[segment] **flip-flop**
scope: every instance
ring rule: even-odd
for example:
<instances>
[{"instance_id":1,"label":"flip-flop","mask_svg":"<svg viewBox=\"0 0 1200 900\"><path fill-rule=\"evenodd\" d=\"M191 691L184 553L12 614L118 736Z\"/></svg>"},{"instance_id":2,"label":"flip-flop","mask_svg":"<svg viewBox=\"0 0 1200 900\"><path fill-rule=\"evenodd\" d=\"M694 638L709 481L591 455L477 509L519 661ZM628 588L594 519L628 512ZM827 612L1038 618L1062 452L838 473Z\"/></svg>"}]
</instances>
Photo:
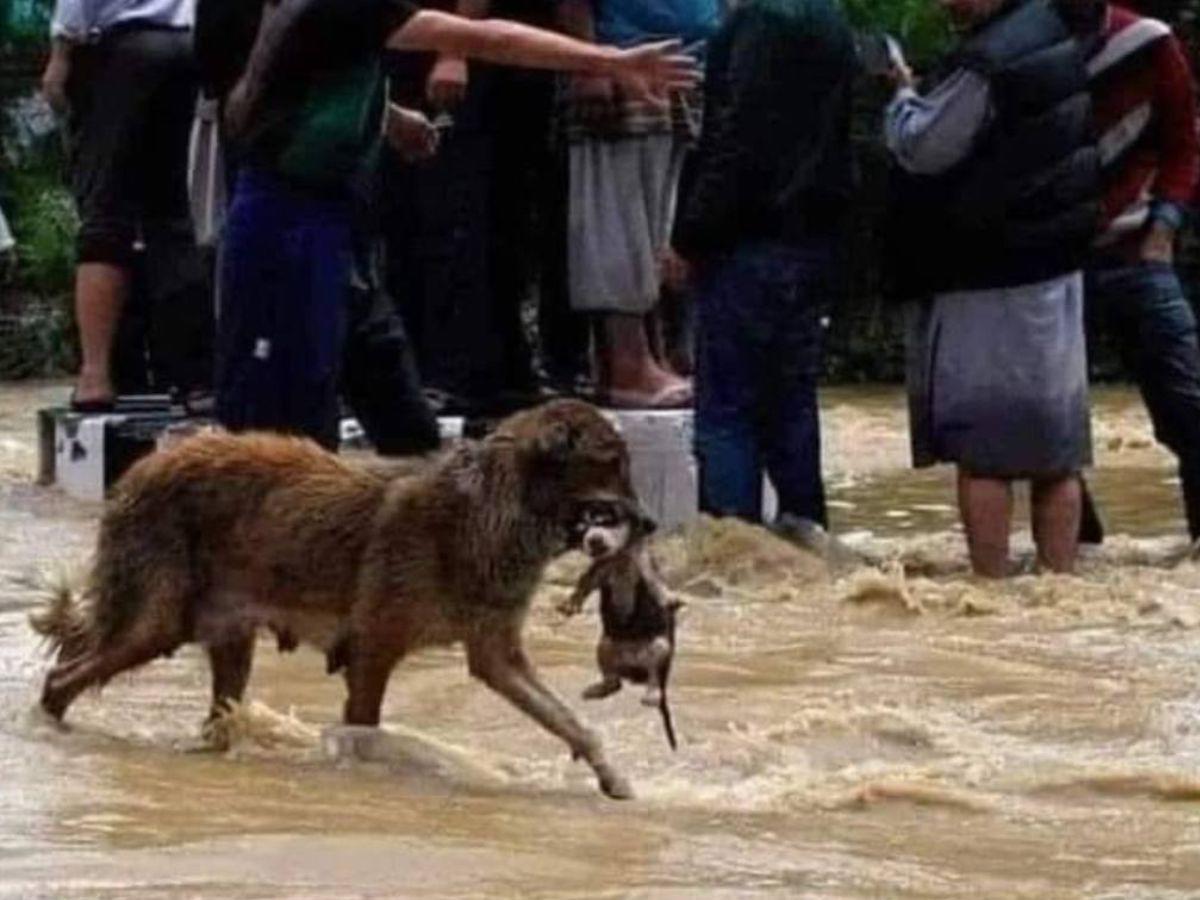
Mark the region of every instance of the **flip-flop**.
<instances>
[{"instance_id":1,"label":"flip-flop","mask_svg":"<svg viewBox=\"0 0 1200 900\"><path fill-rule=\"evenodd\" d=\"M94 399L81 401L76 398L73 390L69 400L69 407L72 412L83 414L101 414L114 412L115 402L114 398L102 399Z\"/></svg>"},{"instance_id":2,"label":"flip-flop","mask_svg":"<svg viewBox=\"0 0 1200 900\"><path fill-rule=\"evenodd\" d=\"M617 389L610 389L601 394L601 405L617 409L640 410L670 410L691 408L694 401L694 391L690 383L667 387L650 396L642 392Z\"/></svg>"}]
</instances>

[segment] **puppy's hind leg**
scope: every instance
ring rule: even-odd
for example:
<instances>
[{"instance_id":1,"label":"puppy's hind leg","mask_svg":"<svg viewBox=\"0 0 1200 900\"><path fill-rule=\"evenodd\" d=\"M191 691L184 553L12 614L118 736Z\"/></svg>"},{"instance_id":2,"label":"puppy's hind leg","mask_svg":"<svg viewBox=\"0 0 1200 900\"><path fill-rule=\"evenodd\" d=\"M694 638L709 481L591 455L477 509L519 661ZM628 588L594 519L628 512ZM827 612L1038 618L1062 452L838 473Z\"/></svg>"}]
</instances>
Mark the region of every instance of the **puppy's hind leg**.
<instances>
[{"instance_id":1,"label":"puppy's hind leg","mask_svg":"<svg viewBox=\"0 0 1200 900\"><path fill-rule=\"evenodd\" d=\"M658 709L662 704L670 667L671 647L665 639L659 638L654 640L646 650L644 666L648 674L647 688L641 702L645 706Z\"/></svg>"},{"instance_id":2,"label":"puppy's hind leg","mask_svg":"<svg viewBox=\"0 0 1200 900\"><path fill-rule=\"evenodd\" d=\"M575 716L537 677L520 643L519 635L502 631L475 636L467 644L467 655L470 672L552 733L564 740L570 748L574 757L585 759L596 774L602 791L613 799L627 799L634 796L630 785L607 761L599 738L582 724Z\"/></svg>"},{"instance_id":3,"label":"puppy's hind leg","mask_svg":"<svg viewBox=\"0 0 1200 900\"><path fill-rule=\"evenodd\" d=\"M606 675L602 680L586 688L582 693L583 699L590 700L595 700L604 699L620 691L622 683L620 678L612 675Z\"/></svg>"}]
</instances>

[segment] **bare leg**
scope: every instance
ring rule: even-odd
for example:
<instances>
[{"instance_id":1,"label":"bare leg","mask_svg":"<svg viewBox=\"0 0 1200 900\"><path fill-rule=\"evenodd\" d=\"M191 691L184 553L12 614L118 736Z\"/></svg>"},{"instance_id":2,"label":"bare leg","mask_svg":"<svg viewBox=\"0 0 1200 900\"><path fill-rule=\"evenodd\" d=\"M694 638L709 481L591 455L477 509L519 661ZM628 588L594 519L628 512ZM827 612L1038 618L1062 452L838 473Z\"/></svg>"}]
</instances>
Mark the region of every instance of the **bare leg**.
<instances>
[{"instance_id":1,"label":"bare leg","mask_svg":"<svg viewBox=\"0 0 1200 900\"><path fill-rule=\"evenodd\" d=\"M75 306L81 344L82 363L76 386L75 399L79 401L99 401L112 399L114 392L110 367L111 352L119 318L129 289L130 275L126 269L106 263L83 263L77 267L75 291Z\"/></svg>"},{"instance_id":2,"label":"bare leg","mask_svg":"<svg viewBox=\"0 0 1200 900\"><path fill-rule=\"evenodd\" d=\"M1009 574L1009 534L1013 500L1011 482L999 479L974 477L959 469L958 486L960 510L967 537L972 567L976 574L990 578L1003 578Z\"/></svg>"},{"instance_id":3,"label":"bare leg","mask_svg":"<svg viewBox=\"0 0 1200 900\"><path fill-rule=\"evenodd\" d=\"M568 708L538 680L515 635L493 634L477 637L467 643L467 653L470 672L549 731L565 741L575 757L585 759L596 774L601 788L607 795L616 799L625 799L632 796L632 791L626 780L611 767L605 758L599 738L582 724Z\"/></svg>"},{"instance_id":4,"label":"bare leg","mask_svg":"<svg viewBox=\"0 0 1200 900\"><path fill-rule=\"evenodd\" d=\"M1080 481L1075 475L1053 479L1038 479L1033 482L1031 494L1034 538L1037 546L1039 566L1061 574L1073 572L1077 556L1082 505L1082 494Z\"/></svg>"},{"instance_id":5,"label":"bare leg","mask_svg":"<svg viewBox=\"0 0 1200 900\"><path fill-rule=\"evenodd\" d=\"M649 400L667 390L686 390L687 382L668 372L657 363L652 355L643 317L634 315L611 313L601 319L604 338L598 342L598 374L601 390L644 396Z\"/></svg>"}]
</instances>

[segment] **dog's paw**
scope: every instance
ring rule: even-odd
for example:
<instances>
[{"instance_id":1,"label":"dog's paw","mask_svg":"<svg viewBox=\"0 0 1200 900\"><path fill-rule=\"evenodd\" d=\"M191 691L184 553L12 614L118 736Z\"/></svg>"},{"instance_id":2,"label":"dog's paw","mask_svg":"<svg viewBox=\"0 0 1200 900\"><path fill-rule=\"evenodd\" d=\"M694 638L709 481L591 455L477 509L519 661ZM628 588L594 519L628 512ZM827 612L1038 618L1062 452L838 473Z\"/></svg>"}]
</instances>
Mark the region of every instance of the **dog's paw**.
<instances>
[{"instance_id":1,"label":"dog's paw","mask_svg":"<svg viewBox=\"0 0 1200 900\"><path fill-rule=\"evenodd\" d=\"M628 800L636 798L630 782L623 776L613 771L599 772L599 786L604 794L614 800Z\"/></svg>"}]
</instances>

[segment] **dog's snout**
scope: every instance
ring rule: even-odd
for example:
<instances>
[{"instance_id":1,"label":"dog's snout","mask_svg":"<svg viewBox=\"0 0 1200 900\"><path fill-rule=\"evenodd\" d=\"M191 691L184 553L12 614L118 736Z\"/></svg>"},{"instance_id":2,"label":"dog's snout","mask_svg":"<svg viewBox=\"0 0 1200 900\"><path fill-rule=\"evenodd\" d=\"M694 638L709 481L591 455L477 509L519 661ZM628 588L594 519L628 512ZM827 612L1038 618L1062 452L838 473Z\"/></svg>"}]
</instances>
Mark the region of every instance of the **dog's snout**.
<instances>
[{"instance_id":1,"label":"dog's snout","mask_svg":"<svg viewBox=\"0 0 1200 900\"><path fill-rule=\"evenodd\" d=\"M585 549L588 554L592 556L600 556L607 552L608 548L607 542L601 535L593 534L588 537L585 544Z\"/></svg>"}]
</instances>

